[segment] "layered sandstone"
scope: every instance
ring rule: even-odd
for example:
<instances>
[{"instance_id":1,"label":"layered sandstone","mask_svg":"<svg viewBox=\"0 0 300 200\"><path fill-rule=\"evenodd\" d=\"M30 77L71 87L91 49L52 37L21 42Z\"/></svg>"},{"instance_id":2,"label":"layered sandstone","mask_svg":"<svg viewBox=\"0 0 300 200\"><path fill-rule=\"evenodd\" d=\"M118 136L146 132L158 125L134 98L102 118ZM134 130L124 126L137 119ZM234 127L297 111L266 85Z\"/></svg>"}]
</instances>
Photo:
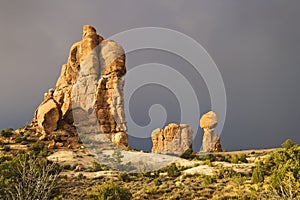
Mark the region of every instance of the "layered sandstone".
<instances>
[{"instance_id":1,"label":"layered sandstone","mask_svg":"<svg viewBox=\"0 0 300 200\"><path fill-rule=\"evenodd\" d=\"M96 33L96 29L86 24L83 28L82 40L72 45L69 55L67 63L62 66L61 73L57 81L55 89L50 89L48 93L44 95L44 101L37 109L33 120L45 135L50 132L64 127L65 124L75 126L79 132L85 134L95 133L106 134L110 140L117 144L123 145L127 145L128 141L126 131L127 130L124 112L123 92L124 80L124 76L126 72L124 49L118 44L111 40L106 40Z\"/></svg>"},{"instance_id":2,"label":"layered sandstone","mask_svg":"<svg viewBox=\"0 0 300 200\"><path fill-rule=\"evenodd\" d=\"M220 142L220 136L215 133L214 132L214 128L217 126L218 122L217 114L212 111L210 111L202 116L200 120L200 126L203 130L204 128L204 133L203 137L202 144L203 151L207 152L216 151L222 151L221 145Z\"/></svg>"},{"instance_id":3,"label":"layered sandstone","mask_svg":"<svg viewBox=\"0 0 300 200\"><path fill-rule=\"evenodd\" d=\"M171 123L163 129L155 129L152 133L152 144L153 142L152 151L154 153L168 154L177 155L181 155L187 150L192 147L193 135L193 130L191 126L184 124L180 124L180 125L172 123Z\"/></svg>"}]
</instances>

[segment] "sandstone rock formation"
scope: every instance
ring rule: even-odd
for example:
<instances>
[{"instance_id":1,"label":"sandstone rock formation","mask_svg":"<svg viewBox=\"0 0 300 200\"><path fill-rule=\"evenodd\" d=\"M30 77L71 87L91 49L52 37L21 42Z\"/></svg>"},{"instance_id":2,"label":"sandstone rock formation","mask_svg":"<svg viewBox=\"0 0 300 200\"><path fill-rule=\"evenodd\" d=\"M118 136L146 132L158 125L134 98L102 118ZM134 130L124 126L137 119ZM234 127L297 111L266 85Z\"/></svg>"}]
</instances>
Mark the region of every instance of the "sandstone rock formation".
<instances>
[{"instance_id":1,"label":"sandstone rock formation","mask_svg":"<svg viewBox=\"0 0 300 200\"><path fill-rule=\"evenodd\" d=\"M110 140L119 145L127 145L128 141L126 131L127 130L124 112L123 92L124 80L124 76L126 72L124 49L118 44L111 40L106 40L96 33L96 29L86 24L83 28L82 40L76 43L71 47L67 63L62 66L61 74L57 81L55 89L51 89L44 96L44 101L37 109L33 120L33 124L37 124L38 128L46 135L52 131L62 128L66 125L75 125L78 131L86 134L93 133L106 134Z\"/></svg>"},{"instance_id":2,"label":"sandstone rock formation","mask_svg":"<svg viewBox=\"0 0 300 200\"><path fill-rule=\"evenodd\" d=\"M216 151L222 151L221 145L220 142L220 138L218 135L214 133L214 128L216 127L218 123L218 119L216 113L215 113L212 111L210 111L202 116L200 120L200 127L204 129L204 133L202 142L203 150L203 151L207 152Z\"/></svg>"},{"instance_id":3,"label":"sandstone rock formation","mask_svg":"<svg viewBox=\"0 0 300 200\"><path fill-rule=\"evenodd\" d=\"M193 134L193 130L191 126L184 124L180 124L180 125L172 123L171 123L163 129L155 129L152 133L152 144L153 142L152 151L154 153L169 154L178 155L182 155L187 149L192 148Z\"/></svg>"}]
</instances>

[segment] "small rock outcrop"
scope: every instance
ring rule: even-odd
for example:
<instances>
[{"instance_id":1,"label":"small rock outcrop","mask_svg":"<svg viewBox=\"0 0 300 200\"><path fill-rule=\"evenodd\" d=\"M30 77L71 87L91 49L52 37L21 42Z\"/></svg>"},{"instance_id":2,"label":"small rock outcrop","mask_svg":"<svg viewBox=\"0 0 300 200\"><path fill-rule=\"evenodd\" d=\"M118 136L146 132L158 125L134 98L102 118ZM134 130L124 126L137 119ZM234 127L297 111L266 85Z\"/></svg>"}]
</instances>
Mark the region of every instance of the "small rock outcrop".
<instances>
[{"instance_id":1,"label":"small rock outcrop","mask_svg":"<svg viewBox=\"0 0 300 200\"><path fill-rule=\"evenodd\" d=\"M153 145L152 148L152 152L155 153L165 154L182 155L187 149L192 148L193 134L193 130L191 126L184 124L180 124L180 125L172 123L171 123L163 129L155 129L152 133L152 141Z\"/></svg>"},{"instance_id":2,"label":"small rock outcrop","mask_svg":"<svg viewBox=\"0 0 300 200\"><path fill-rule=\"evenodd\" d=\"M86 24L83 28L82 40L76 43L71 47L67 63L62 66L61 73L57 81L55 89L51 89L44 96L44 100L37 109L32 124L36 124L45 137L51 132L64 127L67 125L76 126L77 130L88 134L98 132L106 134L109 139L116 144L128 146L127 130L124 109L123 90L124 82L124 76L126 72L124 49L118 44L111 40L106 40L101 36L97 34L96 29Z\"/></svg>"},{"instance_id":3,"label":"small rock outcrop","mask_svg":"<svg viewBox=\"0 0 300 200\"><path fill-rule=\"evenodd\" d=\"M220 136L215 133L214 132L214 128L217 126L218 122L217 114L212 111L210 111L202 116L200 120L200 126L203 130L204 128L204 133L202 143L203 151L207 152L216 151L222 151L222 148L220 142Z\"/></svg>"}]
</instances>

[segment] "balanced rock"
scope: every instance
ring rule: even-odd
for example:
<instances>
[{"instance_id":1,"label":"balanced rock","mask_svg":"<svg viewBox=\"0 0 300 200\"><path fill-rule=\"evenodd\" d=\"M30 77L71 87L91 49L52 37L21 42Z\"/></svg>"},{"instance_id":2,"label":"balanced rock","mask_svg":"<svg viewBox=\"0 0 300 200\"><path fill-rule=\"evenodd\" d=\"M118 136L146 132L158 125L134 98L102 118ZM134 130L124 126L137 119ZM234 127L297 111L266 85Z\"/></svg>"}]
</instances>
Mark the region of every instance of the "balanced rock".
<instances>
[{"instance_id":1,"label":"balanced rock","mask_svg":"<svg viewBox=\"0 0 300 200\"><path fill-rule=\"evenodd\" d=\"M124 49L118 44L111 40L106 40L101 36L97 34L96 29L86 24L83 28L82 40L72 45L69 55L67 63L62 66L61 73L57 81L55 89L50 89L48 93L44 96L44 101L37 109L33 120L43 132L50 133L51 131L65 127L66 124L76 126L77 130L86 134L93 133L99 133L106 134L110 140L119 145L128 145L128 141L126 133L127 129L124 111L123 89L124 83L124 76L126 72Z\"/></svg>"},{"instance_id":2,"label":"balanced rock","mask_svg":"<svg viewBox=\"0 0 300 200\"><path fill-rule=\"evenodd\" d=\"M193 134L193 130L191 126L184 124L180 124L180 125L172 123L171 123L163 129L155 129L152 133L152 144L153 142L152 151L154 153L167 154L178 155L182 155L187 149L192 148Z\"/></svg>"},{"instance_id":3,"label":"balanced rock","mask_svg":"<svg viewBox=\"0 0 300 200\"><path fill-rule=\"evenodd\" d=\"M216 134L214 132L214 128L217 126L218 122L217 114L212 111L210 111L202 116L200 120L200 126L203 130L204 128L204 133L202 143L203 151L207 152L216 151L222 151L222 150L220 142L220 137Z\"/></svg>"},{"instance_id":4,"label":"balanced rock","mask_svg":"<svg viewBox=\"0 0 300 200\"><path fill-rule=\"evenodd\" d=\"M56 130L58 127L58 123L61 117L61 111L59 106L55 100L53 98L53 90L49 90L49 92L44 94L44 100L39 107L40 108L36 111L35 116L37 120L39 126L42 127L45 132L50 132Z\"/></svg>"}]
</instances>

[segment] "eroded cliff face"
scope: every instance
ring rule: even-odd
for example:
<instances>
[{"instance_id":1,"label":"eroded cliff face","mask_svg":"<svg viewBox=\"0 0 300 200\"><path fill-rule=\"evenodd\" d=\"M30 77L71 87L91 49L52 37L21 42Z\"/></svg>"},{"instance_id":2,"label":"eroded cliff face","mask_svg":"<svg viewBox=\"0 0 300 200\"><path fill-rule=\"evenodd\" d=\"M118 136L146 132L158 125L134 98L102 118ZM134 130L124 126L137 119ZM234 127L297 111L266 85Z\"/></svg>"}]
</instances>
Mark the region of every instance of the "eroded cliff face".
<instances>
[{"instance_id":1,"label":"eroded cliff face","mask_svg":"<svg viewBox=\"0 0 300 200\"><path fill-rule=\"evenodd\" d=\"M93 133L106 134L113 143L120 145L128 145L127 129L124 111L123 88L124 84L124 76L126 72L124 49L118 44L111 40L106 40L96 33L96 29L86 24L83 28L82 40L72 45L69 55L67 64L63 64L60 76L57 81L55 89L51 89L44 96L44 100L37 109L32 124L36 124L43 134L41 139L45 139L50 132L58 129L62 129L67 126L76 126L77 131L86 134Z\"/></svg>"},{"instance_id":2,"label":"eroded cliff face","mask_svg":"<svg viewBox=\"0 0 300 200\"><path fill-rule=\"evenodd\" d=\"M202 144L203 151L207 152L216 151L222 151L222 148L220 142L220 136L215 133L214 132L214 128L217 126L218 122L217 114L212 111L210 111L202 116L200 120L200 126L203 130L204 128L204 133L203 137Z\"/></svg>"},{"instance_id":3,"label":"eroded cliff face","mask_svg":"<svg viewBox=\"0 0 300 200\"><path fill-rule=\"evenodd\" d=\"M191 126L184 124L180 124L180 125L172 123L167 126L163 129L155 129L152 133L152 144L153 142L152 151L154 153L169 154L178 155L182 155L187 149L192 148L193 134L193 130Z\"/></svg>"}]
</instances>

